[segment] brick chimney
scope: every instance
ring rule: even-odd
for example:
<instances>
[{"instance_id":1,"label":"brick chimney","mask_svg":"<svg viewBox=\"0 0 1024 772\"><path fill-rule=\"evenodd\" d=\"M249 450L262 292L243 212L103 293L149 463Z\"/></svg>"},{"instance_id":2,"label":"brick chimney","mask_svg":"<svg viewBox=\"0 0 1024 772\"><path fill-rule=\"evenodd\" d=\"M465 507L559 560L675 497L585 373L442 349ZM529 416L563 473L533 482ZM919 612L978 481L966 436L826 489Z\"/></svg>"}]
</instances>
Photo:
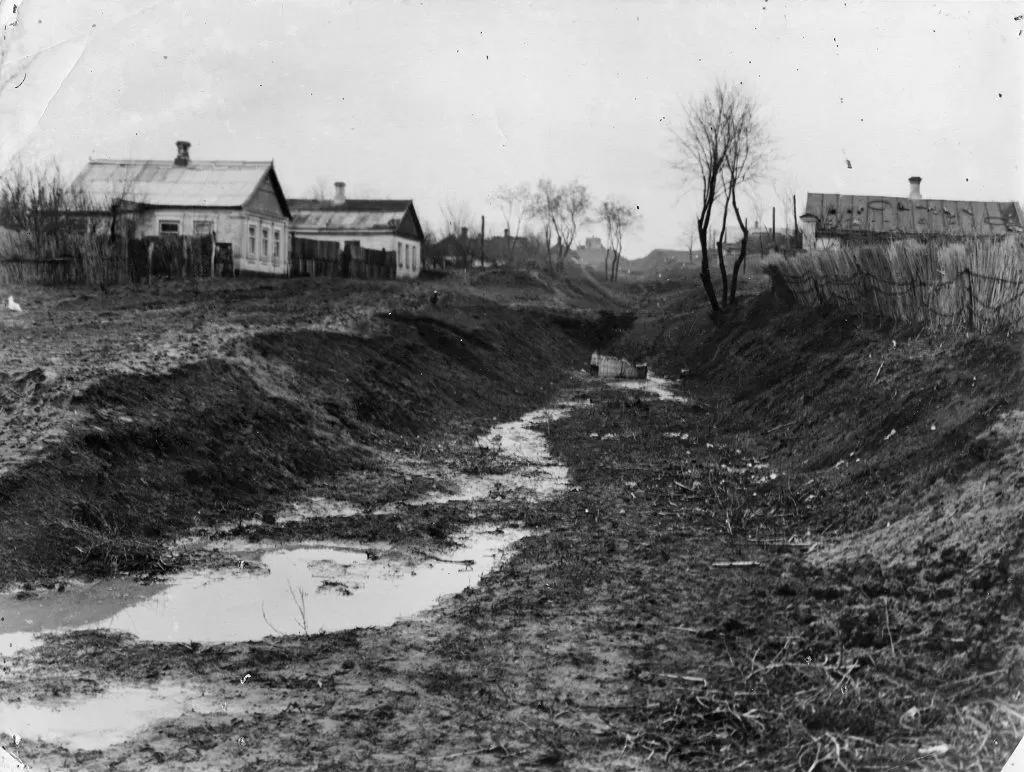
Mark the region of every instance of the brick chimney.
<instances>
[{"instance_id":1,"label":"brick chimney","mask_svg":"<svg viewBox=\"0 0 1024 772\"><path fill-rule=\"evenodd\" d=\"M918 176L913 176L909 178L910 187L909 198L912 200L919 200L923 198L920 191L920 186L922 178Z\"/></svg>"},{"instance_id":2,"label":"brick chimney","mask_svg":"<svg viewBox=\"0 0 1024 772\"><path fill-rule=\"evenodd\" d=\"M346 195L345 190L346 184L343 182L334 182L335 189L333 201L336 204L344 204L346 201Z\"/></svg>"},{"instance_id":3,"label":"brick chimney","mask_svg":"<svg viewBox=\"0 0 1024 772\"><path fill-rule=\"evenodd\" d=\"M188 166L190 162L189 154L189 150L191 143L187 141L176 141L177 151L177 156L174 162L176 166Z\"/></svg>"}]
</instances>

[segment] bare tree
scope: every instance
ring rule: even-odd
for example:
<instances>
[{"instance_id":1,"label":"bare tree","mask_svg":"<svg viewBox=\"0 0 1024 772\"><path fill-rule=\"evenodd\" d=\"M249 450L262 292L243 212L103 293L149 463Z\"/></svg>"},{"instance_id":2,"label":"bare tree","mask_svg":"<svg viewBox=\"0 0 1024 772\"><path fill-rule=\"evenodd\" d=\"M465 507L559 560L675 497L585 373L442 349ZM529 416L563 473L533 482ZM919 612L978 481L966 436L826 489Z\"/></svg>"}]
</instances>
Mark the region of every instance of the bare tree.
<instances>
[{"instance_id":1,"label":"bare tree","mask_svg":"<svg viewBox=\"0 0 1024 772\"><path fill-rule=\"evenodd\" d=\"M621 256L622 241L624 233L639 224L641 218L638 209L632 206L626 205L613 199L609 199L601 203L598 209L599 218L605 226L608 243L605 265L605 278L613 281L617 280ZM608 264L609 252L612 259L610 270Z\"/></svg>"},{"instance_id":2,"label":"bare tree","mask_svg":"<svg viewBox=\"0 0 1024 772\"><path fill-rule=\"evenodd\" d=\"M310 186L307 190L307 197L316 201L327 201L333 199L333 194L331 182L325 177L322 176L317 178L315 183Z\"/></svg>"},{"instance_id":3,"label":"bare tree","mask_svg":"<svg viewBox=\"0 0 1024 772\"><path fill-rule=\"evenodd\" d=\"M740 213L737 191L758 182L767 167L769 154L772 144L759 114L758 106L752 98L744 94L738 94L736 108L732 118L731 141L726 154L726 209L731 200L732 210L742 234L740 252L733 264L731 286L723 279L723 304L727 294L729 303L735 303L739 272L746 258L749 234L746 220Z\"/></svg>"},{"instance_id":4,"label":"bare tree","mask_svg":"<svg viewBox=\"0 0 1024 772\"><path fill-rule=\"evenodd\" d=\"M468 270L472 261L471 250L471 243L477 234L473 228L469 205L463 200L457 200L449 197L439 205L443 238L452 237L459 239L463 249L463 268ZM462 237L465 232L467 238L464 243Z\"/></svg>"},{"instance_id":5,"label":"bare tree","mask_svg":"<svg viewBox=\"0 0 1024 772\"><path fill-rule=\"evenodd\" d=\"M440 265L441 257L437 252L436 247L438 240L436 232L431 223L424 220L421 223L423 234L423 240L421 247L424 265L429 264L432 268L436 269L444 267Z\"/></svg>"},{"instance_id":6,"label":"bare tree","mask_svg":"<svg viewBox=\"0 0 1024 772\"><path fill-rule=\"evenodd\" d=\"M444 236L460 236L464 227L468 231L472 226L470 208L464 200L457 200L448 197L439 206L441 217L441 226Z\"/></svg>"},{"instance_id":7,"label":"bare tree","mask_svg":"<svg viewBox=\"0 0 1024 772\"><path fill-rule=\"evenodd\" d=\"M509 262L514 262L517 247L521 238L522 226L530 211L531 197L529 186L524 183L516 186L501 186L489 198L489 202L500 210L505 226L504 236L506 247L506 256Z\"/></svg>"},{"instance_id":8,"label":"bare tree","mask_svg":"<svg viewBox=\"0 0 1024 772\"><path fill-rule=\"evenodd\" d=\"M46 165L28 168L19 163L12 165L0 179L0 226L19 232L28 240L37 256L47 253L59 255L65 253L69 236L88 228L86 214L96 210L96 206L84 192L72 186L54 161ZM110 207L114 218L111 224L111 239L115 236L117 209Z\"/></svg>"},{"instance_id":9,"label":"bare tree","mask_svg":"<svg viewBox=\"0 0 1024 772\"><path fill-rule=\"evenodd\" d=\"M729 85L719 82L713 90L688 105L682 125L673 131L678 153L677 167L688 181L700 180L701 190L700 207L697 219L697 232L701 246L701 279L713 311L716 315L727 303L735 301L735 280L746 254L747 228L740 214L736 191L757 179L766 163L768 143L767 135L759 116L756 102L737 85ZM718 299L710 275L708 244L708 232L716 203L721 205L722 225L717 241L718 262L722 283L721 304ZM731 207L743 234L740 256L733 267L733 288L732 293L724 256L727 223Z\"/></svg>"},{"instance_id":10,"label":"bare tree","mask_svg":"<svg viewBox=\"0 0 1024 772\"><path fill-rule=\"evenodd\" d=\"M539 180L536 191L532 194L527 213L529 217L537 222L539 227L538 237L546 254L548 272L554 273L554 262L552 256L552 238L554 213L560 205L557 188L548 180Z\"/></svg>"},{"instance_id":11,"label":"bare tree","mask_svg":"<svg viewBox=\"0 0 1024 772\"><path fill-rule=\"evenodd\" d=\"M591 196L586 187L577 181L559 187L547 179L542 179L538 183L529 208L530 216L540 223L547 246L548 266L550 272L561 272L564 268L564 262L574 243L579 227L588 222L588 215L591 205ZM557 241L553 255L551 240L553 236Z\"/></svg>"},{"instance_id":12,"label":"bare tree","mask_svg":"<svg viewBox=\"0 0 1024 772\"><path fill-rule=\"evenodd\" d=\"M797 217L798 213L794 207L797 193L795 183L790 179L773 184L773 189L781 204L780 208L781 216L781 232L786 238L792 234L792 239L788 238L784 241L787 245L795 245L800 232Z\"/></svg>"}]
</instances>

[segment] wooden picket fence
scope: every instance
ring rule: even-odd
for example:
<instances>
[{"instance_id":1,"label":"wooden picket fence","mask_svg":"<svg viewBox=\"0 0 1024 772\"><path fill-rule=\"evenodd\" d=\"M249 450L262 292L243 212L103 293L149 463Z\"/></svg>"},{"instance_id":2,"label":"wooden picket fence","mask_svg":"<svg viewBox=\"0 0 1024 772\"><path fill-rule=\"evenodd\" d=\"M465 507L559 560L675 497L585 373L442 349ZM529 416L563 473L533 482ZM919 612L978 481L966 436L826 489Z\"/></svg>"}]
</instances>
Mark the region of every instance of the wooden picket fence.
<instances>
[{"instance_id":1,"label":"wooden picket fence","mask_svg":"<svg viewBox=\"0 0 1024 772\"><path fill-rule=\"evenodd\" d=\"M394 251L364 249L357 243L346 243L344 249L336 242L296 238L292 240L291 259L291 276L333 277L367 279L394 279L397 271L397 259Z\"/></svg>"},{"instance_id":2,"label":"wooden picket fence","mask_svg":"<svg viewBox=\"0 0 1024 772\"><path fill-rule=\"evenodd\" d=\"M291 276L339 277L344 275L344 264L341 246L336 242L310 239L294 238L291 245Z\"/></svg>"}]
</instances>

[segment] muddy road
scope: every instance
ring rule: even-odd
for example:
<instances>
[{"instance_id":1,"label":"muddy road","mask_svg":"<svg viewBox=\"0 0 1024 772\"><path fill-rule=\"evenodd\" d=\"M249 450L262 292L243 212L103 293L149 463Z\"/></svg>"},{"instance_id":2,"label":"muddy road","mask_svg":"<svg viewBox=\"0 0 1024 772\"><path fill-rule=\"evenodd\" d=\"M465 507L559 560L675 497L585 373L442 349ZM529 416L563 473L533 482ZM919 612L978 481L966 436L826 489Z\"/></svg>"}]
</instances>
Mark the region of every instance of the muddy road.
<instances>
[{"instance_id":1,"label":"muddy road","mask_svg":"<svg viewBox=\"0 0 1024 772\"><path fill-rule=\"evenodd\" d=\"M163 369L147 354L141 371L125 373L56 336L66 359L33 357L27 333L5 381L5 420L23 428L27 442L0 481L0 533L8 591L0 599L0 743L35 769L987 769L1000 767L1024 731L1019 630L1024 570L1015 495L1020 485L1020 339L942 341L923 333L779 307L767 294L748 297L734 315L713 327L689 289L625 288L613 299L582 285L557 287L519 279L487 287L449 288L440 309L427 307L428 288L350 290L230 288L222 298L174 299L182 317L207 314L192 338L127 295L109 318L145 355L172 339L193 358ZM580 371L597 346L648 359L658 379L644 385L595 381ZM79 348L96 354L96 337L83 330ZM102 299L81 300L86 320ZM48 443L31 439L57 425Z\"/></svg>"}]
</instances>

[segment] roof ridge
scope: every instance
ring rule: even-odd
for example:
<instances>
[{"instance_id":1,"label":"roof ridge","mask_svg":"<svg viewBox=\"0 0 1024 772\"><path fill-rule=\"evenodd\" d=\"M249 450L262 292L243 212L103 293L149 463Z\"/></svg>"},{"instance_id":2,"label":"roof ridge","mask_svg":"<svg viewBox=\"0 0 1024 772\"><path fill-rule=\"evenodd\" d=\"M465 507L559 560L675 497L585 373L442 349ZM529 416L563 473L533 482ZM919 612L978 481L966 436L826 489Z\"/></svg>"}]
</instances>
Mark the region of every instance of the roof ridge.
<instances>
[{"instance_id":1,"label":"roof ridge","mask_svg":"<svg viewBox=\"0 0 1024 772\"><path fill-rule=\"evenodd\" d=\"M170 166L176 165L174 160L154 159L90 159L88 165L133 165L154 164ZM211 160L191 159L187 167L199 165L214 165L218 164L231 165L266 166L271 166L274 162L268 161Z\"/></svg>"},{"instance_id":2,"label":"roof ridge","mask_svg":"<svg viewBox=\"0 0 1024 772\"><path fill-rule=\"evenodd\" d=\"M939 201L963 203L982 203L1009 204L1018 203L1012 200L982 199L923 197L916 199L912 199L908 196L904 195L883 195L851 193L834 193L808 192L807 195L824 196L833 196L855 198L880 199L894 199L928 201Z\"/></svg>"},{"instance_id":3,"label":"roof ridge","mask_svg":"<svg viewBox=\"0 0 1024 772\"><path fill-rule=\"evenodd\" d=\"M401 198L369 198L365 199L349 198L339 204L330 199L319 199L297 197L287 199L290 201L305 201L325 205L335 205L342 206L348 203L378 202L387 203L411 203L413 199Z\"/></svg>"}]
</instances>

